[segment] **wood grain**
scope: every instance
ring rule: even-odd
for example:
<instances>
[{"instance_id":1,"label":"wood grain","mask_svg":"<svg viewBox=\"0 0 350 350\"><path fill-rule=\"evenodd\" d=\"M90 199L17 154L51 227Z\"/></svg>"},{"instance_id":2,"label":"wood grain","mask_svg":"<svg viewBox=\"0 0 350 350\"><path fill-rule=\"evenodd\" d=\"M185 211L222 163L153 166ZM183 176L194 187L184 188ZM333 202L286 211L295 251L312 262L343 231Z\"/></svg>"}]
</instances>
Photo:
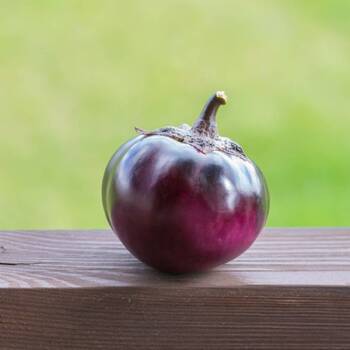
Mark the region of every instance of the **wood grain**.
<instances>
[{"instance_id":1,"label":"wood grain","mask_svg":"<svg viewBox=\"0 0 350 350\"><path fill-rule=\"evenodd\" d=\"M133 258L110 231L14 231L0 232L0 349L252 349L350 349L350 228L266 229L251 249L238 259L209 273L183 276L169 276L152 271Z\"/></svg>"}]
</instances>

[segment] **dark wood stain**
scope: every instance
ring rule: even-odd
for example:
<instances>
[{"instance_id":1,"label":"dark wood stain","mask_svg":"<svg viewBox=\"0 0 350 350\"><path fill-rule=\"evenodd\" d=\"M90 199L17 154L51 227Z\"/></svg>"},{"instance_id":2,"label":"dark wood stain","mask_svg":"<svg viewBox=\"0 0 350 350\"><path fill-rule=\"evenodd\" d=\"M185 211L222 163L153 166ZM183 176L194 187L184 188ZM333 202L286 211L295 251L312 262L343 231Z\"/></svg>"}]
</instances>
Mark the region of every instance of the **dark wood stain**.
<instances>
[{"instance_id":1,"label":"dark wood stain","mask_svg":"<svg viewBox=\"0 0 350 350\"><path fill-rule=\"evenodd\" d=\"M110 231L0 231L0 349L230 349L350 349L350 228L265 229L252 248L238 259L209 273L186 276L170 276L155 272L135 260L122 246Z\"/></svg>"}]
</instances>

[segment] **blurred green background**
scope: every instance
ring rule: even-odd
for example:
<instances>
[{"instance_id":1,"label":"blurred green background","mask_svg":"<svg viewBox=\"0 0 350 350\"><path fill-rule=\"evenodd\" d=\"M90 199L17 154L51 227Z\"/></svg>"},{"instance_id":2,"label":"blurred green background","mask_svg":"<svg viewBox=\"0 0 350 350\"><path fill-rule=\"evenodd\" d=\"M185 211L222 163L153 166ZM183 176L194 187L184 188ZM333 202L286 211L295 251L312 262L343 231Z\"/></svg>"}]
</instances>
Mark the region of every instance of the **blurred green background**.
<instances>
[{"instance_id":1,"label":"blurred green background","mask_svg":"<svg viewBox=\"0 0 350 350\"><path fill-rule=\"evenodd\" d=\"M231 100L219 113L220 134L231 137L243 145L246 153L260 165L268 181L272 199L268 226L350 225L350 4L349 0L309 1L300 0L272 1L195 0L173 1L76 1L23 1L0 1L0 228L94 228L107 226L100 203L100 184L104 168L110 156L122 142L134 136L133 126L150 129L170 124L192 123L210 94L216 90L225 90Z\"/></svg>"}]
</instances>

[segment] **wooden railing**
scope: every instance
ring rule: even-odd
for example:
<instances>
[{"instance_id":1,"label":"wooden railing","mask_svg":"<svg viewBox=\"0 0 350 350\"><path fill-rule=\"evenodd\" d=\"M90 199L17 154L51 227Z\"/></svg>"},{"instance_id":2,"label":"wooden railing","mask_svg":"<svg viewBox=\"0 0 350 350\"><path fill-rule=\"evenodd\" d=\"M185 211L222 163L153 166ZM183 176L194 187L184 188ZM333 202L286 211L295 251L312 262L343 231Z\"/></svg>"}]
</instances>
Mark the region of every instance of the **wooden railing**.
<instances>
[{"instance_id":1,"label":"wooden railing","mask_svg":"<svg viewBox=\"0 0 350 350\"><path fill-rule=\"evenodd\" d=\"M317 228L312 229L266 229L251 249L239 258L208 273L182 276L170 276L155 272L137 261L124 249L114 234L109 231L0 231L0 349L255 349L350 349L350 228Z\"/></svg>"}]
</instances>

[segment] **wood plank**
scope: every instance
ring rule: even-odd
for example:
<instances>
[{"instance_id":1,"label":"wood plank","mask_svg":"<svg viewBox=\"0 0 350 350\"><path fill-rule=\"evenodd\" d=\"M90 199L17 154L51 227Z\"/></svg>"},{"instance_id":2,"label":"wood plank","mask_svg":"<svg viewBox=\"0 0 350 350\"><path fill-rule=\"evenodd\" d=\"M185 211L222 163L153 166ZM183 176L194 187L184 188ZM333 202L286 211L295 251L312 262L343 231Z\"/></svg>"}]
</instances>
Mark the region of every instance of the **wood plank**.
<instances>
[{"instance_id":1,"label":"wood plank","mask_svg":"<svg viewBox=\"0 0 350 350\"><path fill-rule=\"evenodd\" d=\"M169 276L155 272L135 260L110 231L0 231L0 349L234 349L350 349L350 228L273 229L265 230L252 248L238 259L209 273L184 276Z\"/></svg>"},{"instance_id":2,"label":"wood plank","mask_svg":"<svg viewBox=\"0 0 350 350\"><path fill-rule=\"evenodd\" d=\"M127 252L112 232L105 230L83 231L22 231L0 232L0 288L37 288L131 286L160 286L164 287L177 285L203 287L263 286L267 285L291 286L350 286L350 229L344 228L330 229L275 229L266 229L252 247L239 258L206 274L179 276L168 276L154 271L140 263Z\"/></svg>"}]
</instances>

